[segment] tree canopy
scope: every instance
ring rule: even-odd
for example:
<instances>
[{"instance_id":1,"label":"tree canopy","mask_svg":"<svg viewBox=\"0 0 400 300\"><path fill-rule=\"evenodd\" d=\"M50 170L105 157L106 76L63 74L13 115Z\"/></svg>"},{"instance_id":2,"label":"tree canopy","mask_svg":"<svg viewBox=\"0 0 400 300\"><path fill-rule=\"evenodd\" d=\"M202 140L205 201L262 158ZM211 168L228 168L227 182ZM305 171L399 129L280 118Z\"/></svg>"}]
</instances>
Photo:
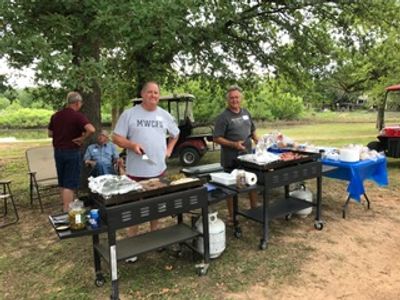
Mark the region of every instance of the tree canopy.
<instances>
[{"instance_id":1,"label":"tree canopy","mask_svg":"<svg viewBox=\"0 0 400 300\"><path fill-rule=\"evenodd\" d=\"M377 72L382 74L365 80L388 77L389 72L379 72L379 65L384 68L376 54L384 49L387 41L398 42L393 34L398 27L399 0L332 1L320 0L281 0L271 1L253 0L243 1L209 0L204 1L192 0L104 0L62 1L44 0L38 1L4 0L0 6L0 55L6 57L13 67L34 66L37 82L52 99L56 90L64 94L68 90L77 90L83 93L85 100L84 111L96 126L100 127L100 106L102 94L116 103L136 96L143 82L151 78L171 87L182 77L195 76L210 79L217 85L239 80L250 84L255 77L261 75L277 78L282 76L304 90L313 89L318 81L354 63L370 58L376 58L376 63L369 61L370 67L362 66L357 76L349 76L362 81L363 75Z\"/></svg>"}]
</instances>

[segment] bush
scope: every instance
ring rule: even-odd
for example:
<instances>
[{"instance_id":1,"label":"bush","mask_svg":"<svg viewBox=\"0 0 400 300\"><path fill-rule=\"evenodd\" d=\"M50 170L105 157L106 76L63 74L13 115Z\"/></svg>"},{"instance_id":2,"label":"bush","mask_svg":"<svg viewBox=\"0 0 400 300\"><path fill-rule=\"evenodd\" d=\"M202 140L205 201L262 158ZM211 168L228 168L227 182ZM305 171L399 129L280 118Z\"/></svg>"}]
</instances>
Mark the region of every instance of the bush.
<instances>
[{"instance_id":1,"label":"bush","mask_svg":"<svg viewBox=\"0 0 400 300\"><path fill-rule=\"evenodd\" d=\"M255 101L255 103L253 103L249 109L251 112L252 118L257 120L264 121L273 121L275 118L270 109L268 104L263 101Z\"/></svg>"},{"instance_id":2,"label":"bush","mask_svg":"<svg viewBox=\"0 0 400 300\"><path fill-rule=\"evenodd\" d=\"M0 111L6 108L10 105L10 101L6 98L4 97L0 97Z\"/></svg>"},{"instance_id":3,"label":"bush","mask_svg":"<svg viewBox=\"0 0 400 300\"><path fill-rule=\"evenodd\" d=\"M30 128L47 127L51 116L54 112L50 110L42 109L26 108L22 108L18 103L14 103L0 112L0 128Z\"/></svg>"},{"instance_id":4,"label":"bush","mask_svg":"<svg viewBox=\"0 0 400 300\"><path fill-rule=\"evenodd\" d=\"M304 109L303 101L301 97L295 95L289 92L285 91L286 86L287 85L276 80L266 83L261 89L250 92L252 93L247 93L245 98L248 104L248 108L252 113L252 115L255 119L268 121L272 121L277 119L282 120L292 120L300 117Z\"/></svg>"},{"instance_id":5,"label":"bush","mask_svg":"<svg viewBox=\"0 0 400 300\"><path fill-rule=\"evenodd\" d=\"M273 116L278 119L283 120L290 120L298 118L303 111L303 102L301 98L297 96L293 95L289 93L284 93L270 100L270 109Z\"/></svg>"}]
</instances>

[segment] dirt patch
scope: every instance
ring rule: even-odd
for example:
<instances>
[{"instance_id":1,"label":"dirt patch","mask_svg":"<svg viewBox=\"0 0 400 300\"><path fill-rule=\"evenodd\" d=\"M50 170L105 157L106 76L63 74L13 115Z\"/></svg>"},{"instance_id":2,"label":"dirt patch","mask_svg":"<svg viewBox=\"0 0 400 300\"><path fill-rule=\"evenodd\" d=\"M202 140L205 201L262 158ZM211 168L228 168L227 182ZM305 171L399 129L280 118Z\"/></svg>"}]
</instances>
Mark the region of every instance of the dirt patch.
<instances>
[{"instance_id":1,"label":"dirt patch","mask_svg":"<svg viewBox=\"0 0 400 300\"><path fill-rule=\"evenodd\" d=\"M345 220L336 212L329 211L326 216L327 222L323 231L310 231L302 242L306 243L316 249L315 253L307 260L301 268L300 275L290 282L277 283L273 281L251 287L246 292L235 294L227 294L225 298L234 299L371 299L378 300L400 299L400 213L399 196L382 197L376 192L369 195L372 200L373 209L367 210L358 203L351 203L348 216Z\"/></svg>"}]
</instances>

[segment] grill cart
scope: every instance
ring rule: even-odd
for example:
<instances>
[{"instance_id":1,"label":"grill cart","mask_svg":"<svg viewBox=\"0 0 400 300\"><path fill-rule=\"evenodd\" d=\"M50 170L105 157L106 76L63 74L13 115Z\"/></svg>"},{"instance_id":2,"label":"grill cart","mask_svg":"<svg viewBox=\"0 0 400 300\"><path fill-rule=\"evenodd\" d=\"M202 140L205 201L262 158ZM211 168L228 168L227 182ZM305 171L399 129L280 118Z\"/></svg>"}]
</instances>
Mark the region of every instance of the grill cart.
<instances>
[{"instance_id":1,"label":"grill cart","mask_svg":"<svg viewBox=\"0 0 400 300\"><path fill-rule=\"evenodd\" d=\"M78 231L56 231L60 239L71 238L86 235L92 235L95 273L95 284L100 287L104 284L104 277L102 273L101 258L109 265L112 289L111 300L119 300L117 263L121 260L177 243L185 245L195 251L192 243L193 239L201 235L203 236L203 246L205 250L203 256L203 261L198 270L198 275L205 275L208 269L209 261L208 203L207 190L200 180L192 182L143 192L132 192L122 195L116 195L106 199L96 193L91 195L94 204L100 211L101 220L99 228L92 230L88 224L84 230ZM176 216L176 224L159 230L116 241L116 231L120 229L165 217ZM201 234L191 226L183 223L183 214L195 209L200 209L203 225L203 234ZM60 215L49 216L50 223L56 229L59 224L65 223L68 217L65 213ZM99 233L107 233L107 242L100 242Z\"/></svg>"},{"instance_id":2,"label":"grill cart","mask_svg":"<svg viewBox=\"0 0 400 300\"><path fill-rule=\"evenodd\" d=\"M234 196L234 212L233 216L235 237L241 237L241 230L237 218L238 215L254 220L263 224L263 232L259 247L262 251L267 248L269 233L269 229L268 225L270 220L281 217L289 218L294 212L310 207L316 207L316 212L314 226L317 230L323 230L323 223L321 220L321 199L322 177L322 165L319 159L321 154L301 152L297 152L301 157L296 159L285 161L280 160L265 164L258 164L246 161L240 161L241 167L245 170L256 174L258 179L258 184L263 185L263 202L262 206L252 209L239 211L238 206L238 198ZM310 202L289 196L289 185L293 183L300 182L309 179L316 179L317 190L316 201ZM269 197L272 188L284 187L284 198L271 202Z\"/></svg>"}]
</instances>

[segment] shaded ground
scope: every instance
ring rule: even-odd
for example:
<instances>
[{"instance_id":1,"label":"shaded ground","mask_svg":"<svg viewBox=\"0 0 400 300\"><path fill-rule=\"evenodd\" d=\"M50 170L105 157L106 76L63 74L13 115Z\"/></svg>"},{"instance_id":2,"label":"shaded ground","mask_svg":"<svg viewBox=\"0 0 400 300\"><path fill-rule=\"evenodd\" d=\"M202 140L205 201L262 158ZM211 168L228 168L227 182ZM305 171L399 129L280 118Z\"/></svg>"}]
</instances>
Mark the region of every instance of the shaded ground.
<instances>
[{"instance_id":1,"label":"shaded ground","mask_svg":"<svg viewBox=\"0 0 400 300\"><path fill-rule=\"evenodd\" d=\"M293 240L313 247L315 251L307 260L300 269L300 274L291 280L278 283L271 281L249 287L246 292L225 295L230 299L386 299L400 299L400 200L397 191L388 191L374 188L372 184L367 184L370 189L369 195L372 200L372 210L367 210L357 203L352 203L347 219L341 219L338 210L332 211L325 210L324 215L327 222L323 232L311 231L305 236L300 233L301 228L294 229L293 237L282 236L283 241Z\"/></svg>"},{"instance_id":2,"label":"shaded ground","mask_svg":"<svg viewBox=\"0 0 400 300\"><path fill-rule=\"evenodd\" d=\"M119 266L121 299L305 299L365 299L384 300L400 299L400 180L400 162L392 159L389 164L390 188L380 188L369 182L365 185L372 203L372 210L366 210L364 206L351 202L347 219L341 219L341 206L345 199L346 183L331 179L324 179L323 190L323 218L326 223L322 232L313 229L313 216L303 219L297 218L287 221L281 219L272 221L269 248L265 251L258 250L258 242L261 232L260 224L241 219L243 237L239 240L233 237L231 227L227 231L227 249L221 257L212 261L208 275L202 278L195 275L191 252L185 250L183 258L176 258L168 251L160 253L156 252L140 256L138 262L132 265L123 264ZM94 286L93 262L90 237L59 241L48 223L46 215L60 210L58 199L46 199L47 204L53 201L52 207L47 207L43 215L36 208L30 209L28 200L26 166L24 155L25 149L34 144L1 144L0 149L0 178L6 177L13 180L12 186L21 215L21 221L16 225L0 229L0 299L108 299L110 291L109 279L101 289ZM222 203L214 208L219 210L221 219L226 217L226 205ZM109 276L108 269L104 268L105 275ZM248 200L242 200L241 204L247 204Z\"/></svg>"}]
</instances>

